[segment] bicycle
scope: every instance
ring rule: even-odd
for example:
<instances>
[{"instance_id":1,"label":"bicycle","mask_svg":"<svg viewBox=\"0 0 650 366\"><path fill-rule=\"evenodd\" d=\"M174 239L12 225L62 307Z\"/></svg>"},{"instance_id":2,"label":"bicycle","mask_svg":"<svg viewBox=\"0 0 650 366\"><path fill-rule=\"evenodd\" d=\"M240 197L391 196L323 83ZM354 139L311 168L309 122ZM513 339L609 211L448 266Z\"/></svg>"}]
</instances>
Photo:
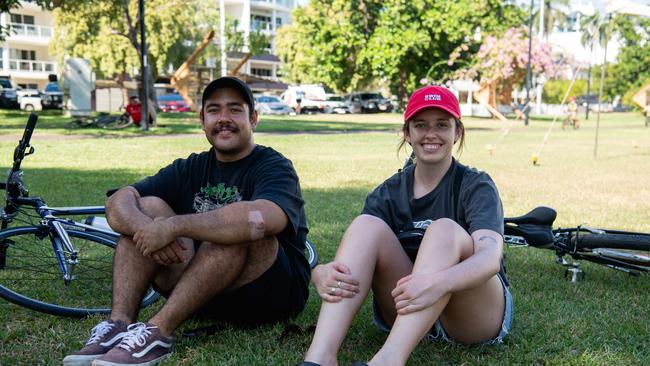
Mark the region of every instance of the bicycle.
<instances>
[{"instance_id":1,"label":"bicycle","mask_svg":"<svg viewBox=\"0 0 650 366\"><path fill-rule=\"evenodd\" d=\"M23 181L22 160L36 151L30 141L38 116L32 113L29 118L22 137L13 154L13 165L9 171L6 183L0 183L0 188L6 191L5 207L0 208L0 297L29 309L51 314L77 317L110 312L113 252L119 235L107 226L91 225L92 218L105 212L104 206L71 207L49 207L41 197L31 196ZM141 304L142 308L148 306L159 298L159 294L149 288ZM64 216L81 216L90 215L82 221L76 221ZM13 223L18 223L23 226L8 227Z\"/></svg>"},{"instance_id":2,"label":"bicycle","mask_svg":"<svg viewBox=\"0 0 650 366\"><path fill-rule=\"evenodd\" d=\"M66 128L92 128L115 129L122 129L134 125L130 116L127 112L118 115L114 115L102 112L95 117L81 117L73 120L65 125Z\"/></svg>"},{"instance_id":3,"label":"bicycle","mask_svg":"<svg viewBox=\"0 0 650 366\"><path fill-rule=\"evenodd\" d=\"M14 151L13 162L6 183L0 183L0 189L6 191L5 207L0 208L0 297L18 305L34 310L55 315L81 317L93 314L105 314L110 313L113 252L119 235L110 228L103 217L97 216L105 213L105 206L67 207L49 207L41 197L30 196L23 180L22 160L36 151L29 143L37 121L36 114L31 113L21 140ZM318 264L318 254L313 244L308 239L305 243L306 256L311 268ZM149 306L159 298L159 294L150 288L141 303L141 307ZM58 216L86 216L82 221L76 221ZM19 222L24 226L8 227L12 222Z\"/></svg>"},{"instance_id":4,"label":"bicycle","mask_svg":"<svg viewBox=\"0 0 650 366\"><path fill-rule=\"evenodd\" d=\"M530 246L538 248L555 250L557 263L567 267L564 274L565 278L570 275L572 283L584 278L584 273L579 262L567 261L565 257L568 256L577 261L583 260L603 265L636 276L650 272L650 234L603 229L597 229L584 226L579 226L572 228L551 228L558 212L549 207L540 206L521 216L504 219L504 242L512 246Z\"/></svg>"}]
</instances>

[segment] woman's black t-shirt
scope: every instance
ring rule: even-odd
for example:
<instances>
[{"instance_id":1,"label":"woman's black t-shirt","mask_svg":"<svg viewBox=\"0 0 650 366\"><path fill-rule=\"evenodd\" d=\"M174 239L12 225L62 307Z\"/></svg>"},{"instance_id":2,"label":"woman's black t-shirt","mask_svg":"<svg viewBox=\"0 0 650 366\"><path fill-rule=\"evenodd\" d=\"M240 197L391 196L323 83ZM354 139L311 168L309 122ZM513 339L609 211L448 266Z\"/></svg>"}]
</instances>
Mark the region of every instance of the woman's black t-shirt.
<instances>
[{"instance_id":1,"label":"woman's black t-shirt","mask_svg":"<svg viewBox=\"0 0 650 366\"><path fill-rule=\"evenodd\" d=\"M424 230L434 221L441 218L448 218L454 220L470 234L479 229L488 229L503 235L503 213L502 204L496 186L488 174L475 169L463 166L454 159L451 166L437 186L430 192L419 198L415 198L413 193L415 165L408 166L385 181L367 196L362 213L372 215L381 219L389 226L396 235L414 229L420 229ZM402 245L409 256L413 260L419 248L419 240L403 240ZM458 198L454 197L454 180L460 178L456 173L456 169L463 169L462 181L458 190Z\"/></svg>"}]
</instances>

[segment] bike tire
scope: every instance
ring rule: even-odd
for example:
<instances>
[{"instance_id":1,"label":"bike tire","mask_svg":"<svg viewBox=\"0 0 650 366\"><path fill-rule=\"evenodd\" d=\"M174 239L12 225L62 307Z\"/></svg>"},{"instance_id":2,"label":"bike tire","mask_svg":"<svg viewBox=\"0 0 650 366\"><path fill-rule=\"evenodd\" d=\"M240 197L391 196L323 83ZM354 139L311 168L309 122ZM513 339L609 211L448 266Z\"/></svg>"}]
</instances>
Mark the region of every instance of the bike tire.
<instances>
[{"instance_id":1,"label":"bike tire","mask_svg":"<svg viewBox=\"0 0 650 366\"><path fill-rule=\"evenodd\" d=\"M306 257L309 263L310 268L313 269L317 264L318 266L319 257L314 245L309 240L305 240L305 245Z\"/></svg>"},{"instance_id":2,"label":"bike tire","mask_svg":"<svg viewBox=\"0 0 650 366\"><path fill-rule=\"evenodd\" d=\"M109 314L112 292L112 265L116 239L85 231L70 229L66 230L79 256L78 263L75 267L75 279L66 285L63 279L54 254L53 245L55 244L47 233L47 229L39 226L25 226L10 228L0 231L0 245L4 244L5 264L0 271L0 297L18 305L41 312L56 315L75 317L83 317L94 314ZM159 299L159 294L150 288L140 306L145 307ZM66 253L66 260L71 260Z\"/></svg>"},{"instance_id":3,"label":"bike tire","mask_svg":"<svg viewBox=\"0 0 650 366\"><path fill-rule=\"evenodd\" d=\"M579 235L577 241L574 236L571 243L575 245L579 255L590 261L603 264L646 272L649 271L645 267L650 268L650 235L646 235L631 233L604 233L600 234L587 234Z\"/></svg>"},{"instance_id":4,"label":"bike tire","mask_svg":"<svg viewBox=\"0 0 650 366\"><path fill-rule=\"evenodd\" d=\"M616 249L626 249L644 251L650 251L650 235L634 234L610 233L594 234L588 233L590 234L580 234L577 238L575 237L571 238L572 245L579 249L609 248Z\"/></svg>"}]
</instances>

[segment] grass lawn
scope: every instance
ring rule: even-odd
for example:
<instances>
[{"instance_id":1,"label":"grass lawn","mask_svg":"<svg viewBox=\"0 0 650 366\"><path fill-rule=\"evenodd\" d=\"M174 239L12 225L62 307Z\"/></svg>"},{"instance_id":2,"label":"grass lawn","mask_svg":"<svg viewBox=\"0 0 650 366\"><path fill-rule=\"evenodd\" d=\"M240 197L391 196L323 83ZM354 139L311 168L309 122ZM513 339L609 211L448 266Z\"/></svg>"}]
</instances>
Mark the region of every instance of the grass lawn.
<instances>
[{"instance_id":1,"label":"grass lawn","mask_svg":"<svg viewBox=\"0 0 650 366\"><path fill-rule=\"evenodd\" d=\"M598 156L594 160L595 115L578 130L563 130L555 123L540 154L537 167L530 163L531 154L538 153L552 122L534 120L525 128L520 121L507 125L494 120L466 119L467 144L459 160L488 172L497 183L507 216L520 215L541 204L558 210L557 226L574 226L578 224L650 232L650 128L645 127L640 114L603 114L599 135ZM563 279L563 269L554 263L554 253L532 248L506 248L506 265L515 303L515 318L511 334L503 345L488 347L422 343L412 355L409 365L449 364L602 365L650 365L650 295L650 277L637 278L589 263L582 264L587 278L576 285ZM366 194L401 166L406 154L397 154L401 116L396 114L371 115L264 117L258 132L293 132L258 134L257 143L273 147L292 160L300 176L310 227L310 236L324 261L331 260L345 228L360 211ZM154 134L169 135L161 138L126 138L143 134L137 131L70 130L63 128L66 118L47 112L33 137L36 153L24 161L25 180L32 194L44 197L50 206L102 204L105 190L127 184L154 172L174 159L207 148L192 114L162 115ZM251 331L226 325L216 335L177 339L175 354L165 365L292 365L300 361L311 339L311 333L283 335L284 325L278 324ZM65 355L81 347L91 328L100 318L76 320L44 315L0 301L0 365L57 365ZM341 365L369 359L386 338L372 324L369 303L365 304L344 342L339 359ZM27 114L6 112L0 118L0 169L7 169ZM304 329L316 322L320 301L313 290L306 310L294 321ZM159 308L160 304L142 312L141 319L148 318ZM186 323L181 330L194 328L197 323ZM364 130L370 133L332 133Z\"/></svg>"}]
</instances>

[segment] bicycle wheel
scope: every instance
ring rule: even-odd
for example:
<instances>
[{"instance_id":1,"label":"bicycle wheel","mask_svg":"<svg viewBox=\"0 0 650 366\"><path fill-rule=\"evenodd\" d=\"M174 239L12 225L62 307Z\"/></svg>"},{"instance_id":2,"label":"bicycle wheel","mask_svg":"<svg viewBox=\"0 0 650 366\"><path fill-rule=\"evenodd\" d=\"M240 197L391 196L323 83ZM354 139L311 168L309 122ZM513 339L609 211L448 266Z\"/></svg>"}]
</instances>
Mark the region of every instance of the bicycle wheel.
<instances>
[{"instance_id":1,"label":"bicycle wheel","mask_svg":"<svg viewBox=\"0 0 650 366\"><path fill-rule=\"evenodd\" d=\"M634 233L604 233L600 234L587 234L579 235L577 241L577 247L580 255L583 255L591 261L604 264L631 269L635 269L645 273L649 270L643 267L650 267L650 235L646 235ZM572 243L576 245L576 238L572 238Z\"/></svg>"},{"instance_id":2,"label":"bicycle wheel","mask_svg":"<svg viewBox=\"0 0 650 366\"><path fill-rule=\"evenodd\" d=\"M45 228L33 226L8 228L0 232L0 246L4 246L5 254L5 265L0 270L0 296L13 303L38 311L51 314L77 317L110 312L112 288L112 265L115 242L113 238L71 229L66 230L78 254L77 263L74 267L72 280L67 283L63 279L53 248L54 244ZM158 299L159 295L150 289L141 306L146 306ZM66 263L74 262L69 253L63 253Z\"/></svg>"}]
</instances>

